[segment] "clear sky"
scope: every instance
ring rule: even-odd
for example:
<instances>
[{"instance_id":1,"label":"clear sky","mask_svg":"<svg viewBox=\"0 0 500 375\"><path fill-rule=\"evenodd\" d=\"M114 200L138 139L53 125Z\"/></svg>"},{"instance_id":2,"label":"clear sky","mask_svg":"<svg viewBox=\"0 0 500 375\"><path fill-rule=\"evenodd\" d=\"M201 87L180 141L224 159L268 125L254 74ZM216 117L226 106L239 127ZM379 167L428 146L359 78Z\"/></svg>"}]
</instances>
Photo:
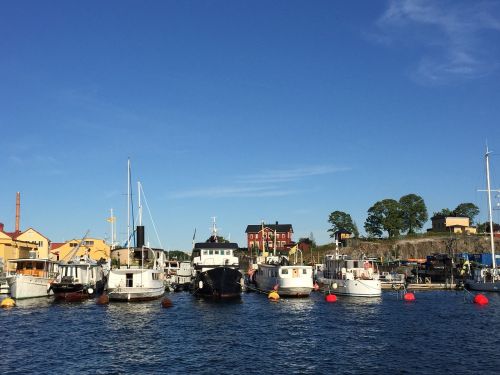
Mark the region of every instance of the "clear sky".
<instances>
[{"instance_id":1,"label":"clear sky","mask_svg":"<svg viewBox=\"0 0 500 375\"><path fill-rule=\"evenodd\" d=\"M113 208L117 217L118 239L125 240L126 224L127 157L131 157L133 181L141 180L163 248L189 250L195 227L198 241L207 239L212 216L216 216L221 234L246 247L245 226L262 222L293 224L295 240L313 235L318 244L330 243L328 214L336 209L350 213L361 231L369 208L377 201L413 193L423 196L430 214L446 207L452 209L462 202L473 202L481 208L480 220L486 220L486 195L476 190L485 186L484 155L486 142L495 153L491 158L493 187L500 187L500 1L296 1L292 0L272 1L20 1L2 1L0 16L0 156L2 161L0 191L0 220L9 232L14 229L16 191L21 192L21 230L33 227L57 243L82 236L88 228L91 236L110 239L109 210ZM151 245L158 244L147 213L143 216Z\"/></svg>"}]
</instances>

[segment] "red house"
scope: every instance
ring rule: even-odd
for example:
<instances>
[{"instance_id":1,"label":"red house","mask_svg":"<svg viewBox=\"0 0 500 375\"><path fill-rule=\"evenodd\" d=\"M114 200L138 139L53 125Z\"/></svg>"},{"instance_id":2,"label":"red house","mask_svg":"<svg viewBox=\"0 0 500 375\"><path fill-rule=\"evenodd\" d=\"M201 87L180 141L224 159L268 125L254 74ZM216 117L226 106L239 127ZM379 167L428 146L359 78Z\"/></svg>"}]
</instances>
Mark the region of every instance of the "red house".
<instances>
[{"instance_id":1,"label":"red house","mask_svg":"<svg viewBox=\"0 0 500 375\"><path fill-rule=\"evenodd\" d=\"M246 230L247 238L247 246L249 250L253 249L263 251L271 251L274 249L275 237L276 233L276 251L285 251L294 245L292 239L293 229L291 224L280 224L277 222L273 224L248 225Z\"/></svg>"}]
</instances>

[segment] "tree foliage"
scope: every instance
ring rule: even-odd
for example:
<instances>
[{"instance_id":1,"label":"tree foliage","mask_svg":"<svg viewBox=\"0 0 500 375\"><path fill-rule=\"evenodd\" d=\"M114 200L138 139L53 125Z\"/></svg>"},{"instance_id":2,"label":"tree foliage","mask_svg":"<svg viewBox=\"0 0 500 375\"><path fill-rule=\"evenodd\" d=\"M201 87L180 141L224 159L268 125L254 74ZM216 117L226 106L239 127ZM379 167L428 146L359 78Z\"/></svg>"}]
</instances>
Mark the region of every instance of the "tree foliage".
<instances>
[{"instance_id":1,"label":"tree foliage","mask_svg":"<svg viewBox=\"0 0 500 375\"><path fill-rule=\"evenodd\" d=\"M468 217L470 220L471 225L474 221L474 218L478 215L480 211L478 207L475 204L471 203L462 203L457 206L453 212L455 216L459 216Z\"/></svg>"},{"instance_id":2,"label":"tree foliage","mask_svg":"<svg viewBox=\"0 0 500 375\"><path fill-rule=\"evenodd\" d=\"M386 199L376 202L368 211L368 216L365 222L364 226L367 233L374 236L379 237L382 235L383 231L387 231L389 238L393 238L399 235L404 225L401 212L401 207L398 201L391 199Z\"/></svg>"},{"instance_id":3,"label":"tree foliage","mask_svg":"<svg viewBox=\"0 0 500 375\"><path fill-rule=\"evenodd\" d=\"M413 234L416 230L420 230L428 220L428 214L426 206L423 198L415 194L409 194L401 197L399 201L403 225L401 229L409 234Z\"/></svg>"},{"instance_id":4,"label":"tree foliage","mask_svg":"<svg viewBox=\"0 0 500 375\"><path fill-rule=\"evenodd\" d=\"M334 237L335 232L339 230L345 230L351 232L355 237L359 237L359 233L358 229L356 225L349 214L341 211L333 211L329 216L328 222L333 226L327 232L331 232L330 237Z\"/></svg>"}]
</instances>

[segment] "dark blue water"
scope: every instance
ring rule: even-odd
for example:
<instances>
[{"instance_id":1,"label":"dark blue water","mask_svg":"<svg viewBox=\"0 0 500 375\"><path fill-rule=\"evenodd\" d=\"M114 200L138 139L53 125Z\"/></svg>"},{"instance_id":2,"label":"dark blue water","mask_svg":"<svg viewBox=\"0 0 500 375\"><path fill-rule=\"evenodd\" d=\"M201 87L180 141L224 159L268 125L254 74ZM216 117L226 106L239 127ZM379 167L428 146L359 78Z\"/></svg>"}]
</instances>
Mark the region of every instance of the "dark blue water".
<instances>
[{"instance_id":1,"label":"dark blue water","mask_svg":"<svg viewBox=\"0 0 500 375\"><path fill-rule=\"evenodd\" d=\"M416 303L405 303L392 291L377 299L341 298L334 304L325 303L321 294L315 294L309 299L292 299L270 302L264 294L243 294L241 301L229 303L211 303L198 300L186 293L168 294L174 305L171 309L162 308L159 301L144 303L112 303L102 307L91 301L80 303L55 303L49 298L19 301L16 308L0 310L0 326L2 330L0 374L241 374L434 374L500 374L500 294L488 294L491 304L481 307L464 300L464 292L433 291L416 293Z\"/></svg>"}]
</instances>

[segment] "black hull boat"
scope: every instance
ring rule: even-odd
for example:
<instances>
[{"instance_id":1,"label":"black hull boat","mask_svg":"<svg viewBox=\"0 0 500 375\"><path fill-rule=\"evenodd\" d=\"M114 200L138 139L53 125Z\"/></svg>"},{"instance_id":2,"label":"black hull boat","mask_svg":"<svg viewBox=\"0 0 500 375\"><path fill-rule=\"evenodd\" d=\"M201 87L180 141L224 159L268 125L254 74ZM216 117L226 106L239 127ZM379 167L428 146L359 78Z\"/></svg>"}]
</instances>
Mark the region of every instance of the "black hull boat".
<instances>
[{"instance_id":1,"label":"black hull boat","mask_svg":"<svg viewBox=\"0 0 500 375\"><path fill-rule=\"evenodd\" d=\"M55 282L51 284L50 288L53 292L56 300L75 301L81 301L89 298L93 298L103 293L106 284L105 280L98 280L94 285L74 282L69 278L63 278L60 282Z\"/></svg>"},{"instance_id":2,"label":"black hull boat","mask_svg":"<svg viewBox=\"0 0 500 375\"><path fill-rule=\"evenodd\" d=\"M216 267L197 274L193 284L193 294L200 297L221 300L240 298L242 289L241 283L242 275L240 271L234 268L228 267Z\"/></svg>"}]
</instances>

